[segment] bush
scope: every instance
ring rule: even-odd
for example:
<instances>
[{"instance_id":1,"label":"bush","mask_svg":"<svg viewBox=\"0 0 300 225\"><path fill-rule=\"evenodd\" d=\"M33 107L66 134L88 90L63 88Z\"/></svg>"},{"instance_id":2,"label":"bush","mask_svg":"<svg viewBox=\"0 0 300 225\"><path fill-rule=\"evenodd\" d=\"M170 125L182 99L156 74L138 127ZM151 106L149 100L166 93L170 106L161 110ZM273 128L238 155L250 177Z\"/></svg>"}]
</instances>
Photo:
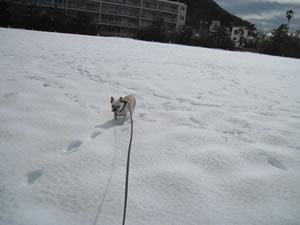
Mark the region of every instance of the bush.
<instances>
[{"instance_id":1,"label":"bush","mask_svg":"<svg viewBox=\"0 0 300 225\"><path fill-rule=\"evenodd\" d=\"M149 41L166 42L166 30L163 22L161 21L154 21L151 26L145 27L141 27L138 31L136 35L136 38L142 40Z\"/></svg>"},{"instance_id":2,"label":"bush","mask_svg":"<svg viewBox=\"0 0 300 225\"><path fill-rule=\"evenodd\" d=\"M180 44L182 44L191 45L192 43L192 37L194 33L191 27L187 26L183 26L177 33L176 38L176 42Z\"/></svg>"}]
</instances>

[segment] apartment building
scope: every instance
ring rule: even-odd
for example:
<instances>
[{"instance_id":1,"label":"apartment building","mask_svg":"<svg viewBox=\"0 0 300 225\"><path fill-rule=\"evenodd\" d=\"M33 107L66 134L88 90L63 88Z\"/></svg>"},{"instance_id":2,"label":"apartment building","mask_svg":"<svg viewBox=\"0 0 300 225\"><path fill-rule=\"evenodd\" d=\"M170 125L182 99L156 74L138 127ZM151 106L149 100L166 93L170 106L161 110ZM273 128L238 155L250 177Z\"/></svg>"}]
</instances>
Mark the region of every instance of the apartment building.
<instances>
[{"instance_id":1,"label":"apartment building","mask_svg":"<svg viewBox=\"0 0 300 225\"><path fill-rule=\"evenodd\" d=\"M25 2L38 5L39 6L64 9L67 14L71 16L79 12L88 13L89 17L92 17L92 22L98 25L99 34L103 35L107 35L131 37L135 36L138 28L151 25L153 21L159 20L164 22L168 31L175 31L185 24L187 7L183 3L164 0L22 0Z\"/></svg>"}]
</instances>

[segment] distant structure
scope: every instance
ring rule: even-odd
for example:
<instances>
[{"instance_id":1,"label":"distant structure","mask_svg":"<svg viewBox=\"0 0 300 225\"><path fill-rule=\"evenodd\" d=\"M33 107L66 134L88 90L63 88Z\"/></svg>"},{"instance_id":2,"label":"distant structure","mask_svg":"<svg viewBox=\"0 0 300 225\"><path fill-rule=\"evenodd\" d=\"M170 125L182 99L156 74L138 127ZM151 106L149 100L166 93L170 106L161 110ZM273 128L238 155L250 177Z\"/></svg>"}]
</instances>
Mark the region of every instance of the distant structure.
<instances>
[{"instance_id":1,"label":"distant structure","mask_svg":"<svg viewBox=\"0 0 300 225\"><path fill-rule=\"evenodd\" d=\"M217 29L221 26L221 22L218 20L213 20L211 23L210 28L209 26L209 31L213 33L217 31Z\"/></svg>"},{"instance_id":2,"label":"distant structure","mask_svg":"<svg viewBox=\"0 0 300 225\"><path fill-rule=\"evenodd\" d=\"M231 39L234 41L235 47L244 47L245 44L248 39L248 29L247 29L244 27L232 27L231 35Z\"/></svg>"},{"instance_id":3,"label":"distant structure","mask_svg":"<svg viewBox=\"0 0 300 225\"><path fill-rule=\"evenodd\" d=\"M14 2L18 2L28 4L34 4L38 6L63 9L67 14L71 16L77 12L83 12L87 13L91 16L94 23L98 25L99 35L133 37L139 28L149 26L155 21L162 21L165 23L167 31L175 31L185 24L187 6L182 3L163 0L17 0Z\"/></svg>"}]
</instances>

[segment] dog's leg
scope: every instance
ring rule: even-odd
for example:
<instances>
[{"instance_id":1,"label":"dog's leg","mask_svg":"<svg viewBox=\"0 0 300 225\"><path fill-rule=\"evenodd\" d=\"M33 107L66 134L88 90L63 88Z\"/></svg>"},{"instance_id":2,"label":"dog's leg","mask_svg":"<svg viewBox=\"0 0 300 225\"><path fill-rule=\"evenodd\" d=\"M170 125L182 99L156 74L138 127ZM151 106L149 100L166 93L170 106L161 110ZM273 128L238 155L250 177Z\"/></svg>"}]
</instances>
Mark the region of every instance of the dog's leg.
<instances>
[{"instance_id":1,"label":"dog's leg","mask_svg":"<svg viewBox=\"0 0 300 225\"><path fill-rule=\"evenodd\" d=\"M114 120L117 120L117 115L118 114L114 113Z\"/></svg>"},{"instance_id":2,"label":"dog's leg","mask_svg":"<svg viewBox=\"0 0 300 225\"><path fill-rule=\"evenodd\" d=\"M122 125L124 123L127 117L127 114L126 110L123 114Z\"/></svg>"}]
</instances>

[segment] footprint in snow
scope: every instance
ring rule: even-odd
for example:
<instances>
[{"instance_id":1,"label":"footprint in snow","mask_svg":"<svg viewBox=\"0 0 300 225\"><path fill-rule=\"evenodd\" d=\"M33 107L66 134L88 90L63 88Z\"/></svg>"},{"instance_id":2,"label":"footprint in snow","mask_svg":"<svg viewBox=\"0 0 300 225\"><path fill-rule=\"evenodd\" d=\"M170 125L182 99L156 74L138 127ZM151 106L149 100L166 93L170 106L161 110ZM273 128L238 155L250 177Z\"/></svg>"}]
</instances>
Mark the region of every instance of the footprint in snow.
<instances>
[{"instance_id":1,"label":"footprint in snow","mask_svg":"<svg viewBox=\"0 0 300 225\"><path fill-rule=\"evenodd\" d=\"M36 170L29 172L24 176L27 177L27 184L30 185L35 183L38 178L42 176L43 172L43 170L39 169L41 170Z\"/></svg>"},{"instance_id":2,"label":"footprint in snow","mask_svg":"<svg viewBox=\"0 0 300 225\"><path fill-rule=\"evenodd\" d=\"M144 118L146 114L147 113L139 113L139 117L142 118Z\"/></svg>"},{"instance_id":3,"label":"footprint in snow","mask_svg":"<svg viewBox=\"0 0 300 225\"><path fill-rule=\"evenodd\" d=\"M98 131L94 131L90 136L91 139L94 139L98 136L102 134L102 132Z\"/></svg>"},{"instance_id":4,"label":"footprint in snow","mask_svg":"<svg viewBox=\"0 0 300 225\"><path fill-rule=\"evenodd\" d=\"M182 98L176 98L176 100L180 103L184 103L191 102L189 100Z\"/></svg>"},{"instance_id":5,"label":"footprint in snow","mask_svg":"<svg viewBox=\"0 0 300 225\"><path fill-rule=\"evenodd\" d=\"M82 145L82 141L78 140L73 140L75 141L72 141L69 145L66 150L63 151L66 153L71 153L77 151L80 146Z\"/></svg>"},{"instance_id":6,"label":"footprint in snow","mask_svg":"<svg viewBox=\"0 0 300 225\"><path fill-rule=\"evenodd\" d=\"M153 96L164 99L170 100L171 98L167 96L164 96L159 94L153 93Z\"/></svg>"},{"instance_id":7,"label":"footprint in snow","mask_svg":"<svg viewBox=\"0 0 300 225\"><path fill-rule=\"evenodd\" d=\"M126 131L130 129L127 127L123 128L122 127L121 131Z\"/></svg>"},{"instance_id":8,"label":"footprint in snow","mask_svg":"<svg viewBox=\"0 0 300 225\"><path fill-rule=\"evenodd\" d=\"M156 122L156 120L147 118L147 117L146 113L140 113L139 112L138 117L144 121L151 122Z\"/></svg>"}]
</instances>

